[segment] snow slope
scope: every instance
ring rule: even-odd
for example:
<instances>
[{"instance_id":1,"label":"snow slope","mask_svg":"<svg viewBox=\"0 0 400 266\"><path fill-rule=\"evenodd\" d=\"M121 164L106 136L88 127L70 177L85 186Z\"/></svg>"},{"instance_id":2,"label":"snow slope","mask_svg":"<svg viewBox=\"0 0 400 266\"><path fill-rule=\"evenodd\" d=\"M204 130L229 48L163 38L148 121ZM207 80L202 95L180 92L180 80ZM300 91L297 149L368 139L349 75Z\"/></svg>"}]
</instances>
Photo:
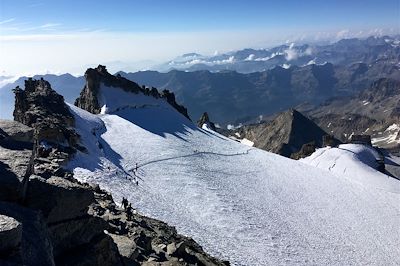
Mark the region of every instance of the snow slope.
<instances>
[{"instance_id":1,"label":"snow slope","mask_svg":"<svg viewBox=\"0 0 400 266\"><path fill-rule=\"evenodd\" d=\"M377 160L382 159L378 152L374 148L359 144L343 144L335 148L328 147L319 149L310 156L300 160L301 161L319 168L328 170L337 175L345 177L354 182L356 181L364 185L371 185L377 188L400 194L400 183L391 177L380 172L376 168L378 167Z\"/></svg>"},{"instance_id":2,"label":"snow slope","mask_svg":"<svg viewBox=\"0 0 400 266\"><path fill-rule=\"evenodd\" d=\"M95 116L74 106L70 107L76 119L76 126L89 153L79 153L68 167L74 170L75 176L84 181L99 183L101 187L112 192L117 201L126 196L140 212L162 220L177 227L179 232L192 237L211 254L228 260L235 265L400 265L400 252L398 248L400 241L400 198L398 191L400 183L384 178L379 187L368 179L362 182L327 171L238 143L214 132L198 128L175 110L161 100L144 99L144 104L137 100L127 106L125 102L118 102L125 108L116 108L103 92L102 104L110 106L107 114ZM347 173L352 177L352 169L347 169Z\"/></svg>"}]
</instances>

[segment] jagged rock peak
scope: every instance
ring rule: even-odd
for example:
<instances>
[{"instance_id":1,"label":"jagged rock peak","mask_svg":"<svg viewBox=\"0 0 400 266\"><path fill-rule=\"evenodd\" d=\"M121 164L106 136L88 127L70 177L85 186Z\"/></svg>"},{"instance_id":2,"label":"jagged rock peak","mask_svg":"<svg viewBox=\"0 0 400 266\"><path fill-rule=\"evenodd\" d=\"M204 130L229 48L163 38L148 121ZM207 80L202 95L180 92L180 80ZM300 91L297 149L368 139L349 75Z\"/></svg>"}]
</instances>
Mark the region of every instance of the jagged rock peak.
<instances>
[{"instance_id":1,"label":"jagged rock peak","mask_svg":"<svg viewBox=\"0 0 400 266\"><path fill-rule=\"evenodd\" d=\"M25 81L25 89L18 87L14 88L15 98L14 120L28 126L33 128L33 141L37 149L40 150L40 147L48 145L55 148L57 152L68 147L67 153L73 154L74 150L69 148L81 148L78 146L79 137L73 128L74 124L74 118L64 100L63 96L59 95L56 91L52 89L50 83L43 79L37 80L30 78Z\"/></svg>"},{"instance_id":2,"label":"jagged rock peak","mask_svg":"<svg viewBox=\"0 0 400 266\"><path fill-rule=\"evenodd\" d=\"M67 125L73 125L73 117L64 101L64 98L51 88L51 86L49 82L43 79L37 80L30 78L25 81L25 89L21 89L18 85L14 90L15 98L14 120L26 125L30 126L39 121L50 117L60 119L67 123Z\"/></svg>"},{"instance_id":3,"label":"jagged rock peak","mask_svg":"<svg viewBox=\"0 0 400 266\"><path fill-rule=\"evenodd\" d=\"M214 123L210 121L209 116L207 112L204 112L202 116L200 118L197 123L198 127L202 128L205 123L210 129L211 129L215 131L216 129L215 125Z\"/></svg>"},{"instance_id":4,"label":"jagged rock peak","mask_svg":"<svg viewBox=\"0 0 400 266\"><path fill-rule=\"evenodd\" d=\"M175 96L173 93L168 90L164 90L160 93L156 88L149 88L144 86L140 86L136 83L123 77L119 74L113 75L108 72L105 66L100 65L96 68L89 68L85 73L86 82L85 86L80 94L79 98L76 98L75 105L92 113L97 114L102 110L97 98L101 82L108 87L115 87L123 89L124 91L131 92L136 94L140 93L157 98L163 98L178 111L186 117L189 118L186 108L176 103Z\"/></svg>"}]
</instances>

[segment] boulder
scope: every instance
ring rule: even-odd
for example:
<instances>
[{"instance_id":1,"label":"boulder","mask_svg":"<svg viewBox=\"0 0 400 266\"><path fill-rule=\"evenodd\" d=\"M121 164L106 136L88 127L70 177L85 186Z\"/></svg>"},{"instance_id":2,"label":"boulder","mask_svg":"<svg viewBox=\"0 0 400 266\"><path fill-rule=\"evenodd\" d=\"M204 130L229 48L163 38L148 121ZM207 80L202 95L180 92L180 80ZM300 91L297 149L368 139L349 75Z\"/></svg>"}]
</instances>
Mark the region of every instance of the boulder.
<instances>
[{"instance_id":1,"label":"boulder","mask_svg":"<svg viewBox=\"0 0 400 266\"><path fill-rule=\"evenodd\" d=\"M0 119L0 128L3 132L7 134L8 137L16 141L25 142L33 142L33 128L27 126L23 124L16 121Z\"/></svg>"},{"instance_id":2,"label":"boulder","mask_svg":"<svg viewBox=\"0 0 400 266\"><path fill-rule=\"evenodd\" d=\"M118 235L109 233L113 240L116 244L125 264L129 264L131 261L131 263L135 260L136 260L139 254L139 250L134 240L133 239L123 235Z\"/></svg>"},{"instance_id":3,"label":"boulder","mask_svg":"<svg viewBox=\"0 0 400 266\"><path fill-rule=\"evenodd\" d=\"M2 254L6 252L10 252L11 250L15 249L20 245L22 237L22 224L15 219L11 217L3 215L0 215L0 253Z\"/></svg>"},{"instance_id":4,"label":"boulder","mask_svg":"<svg viewBox=\"0 0 400 266\"><path fill-rule=\"evenodd\" d=\"M52 177L47 180L38 176L31 176L29 179L29 183L26 194L25 202L26 206L36 210L40 210L43 214L48 224L61 222L65 220L75 219L87 215L88 206L94 202L94 196L92 191L88 188L60 177Z\"/></svg>"}]
</instances>

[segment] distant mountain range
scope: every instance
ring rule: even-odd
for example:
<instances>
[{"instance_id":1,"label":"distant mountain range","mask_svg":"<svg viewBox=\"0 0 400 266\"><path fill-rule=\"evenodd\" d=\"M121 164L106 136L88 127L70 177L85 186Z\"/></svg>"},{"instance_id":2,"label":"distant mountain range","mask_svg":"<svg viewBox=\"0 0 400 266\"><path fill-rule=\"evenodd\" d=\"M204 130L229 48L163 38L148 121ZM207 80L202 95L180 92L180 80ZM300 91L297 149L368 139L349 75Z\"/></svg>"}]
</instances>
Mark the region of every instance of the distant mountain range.
<instances>
[{"instance_id":1,"label":"distant mountain range","mask_svg":"<svg viewBox=\"0 0 400 266\"><path fill-rule=\"evenodd\" d=\"M287 69L278 66L266 71L246 74L230 71L214 73L207 71L188 72L175 70L165 73L150 71L131 73L120 72L121 75L140 84L144 84L162 89L167 88L175 93L178 101L188 107L190 117L197 119L205 111L209 112L216 123L224 126L231 123L236 124L249 122L250 118L262 115L270 115L306 102L317 105L332 97L354 95L369 87L371 83L380 78L389 77L400 81L400 67L387 61L382 60L371 64L359 63L343 66L336 66L330 63L319 65L314 64L301 67L293 66Z\"/></svg>"},{"instance_id":2,"label":"distant mountain range","mask_svg":"<svg viewBox=\"0 0 400 266\"><path fill-rule=\"evenodd\" d=\"M358 62L362 62L369 64L379 60L391 60L394 62L399 62L400 36L384 36L382 37L370 37L366 39L344 39L332 44L324 45L314 45L310 44L296 45L293 43L283 45L268 49L246 49L210 56L206 56L195 53L191 53L185 54L163 64L154 67L153 69L158 71L165 72L172 70L185 70L189 71L206 70L213 72L225 70L236 71L242 73L249 73L268 70L277 66L281 66L286 68L291 65L302 66L312 64L322 64L329 62L335 65L346 65Z\"/></svg>"},{"instance_id":3,"label":"distant mountain range","mask_svg":"<svg viewBox=\"0 0 400 266\"><path fill-rule=\"evenodd\" d=\"M221 126L244 123L258 122L260 114L264 117L306 103L316 106L333 97L347 97L358 94L380 78L389 78L395 80L400 80L400 42L398 37L371 37L363 40L355 39L346 39L330 45L304 45L300 46L290 45L283 45L267 50L246 49L228 54L219 55L206 59L217 62L215 64L191 63L187 62L201 62L205 57L195 53L186 54L174 61L189 66L180 70L172 70L166 73L154 71L144 71L132 73L118 72L120 75L147 87L155 87L159 89L168 89L175 93L177 101L188 108L189 115L195 122L206 110L212 117L214 122ZM53 75L35 76L36 79L43 77L51 83L56 91L64 96L67 102L74 102L84 85L84 77L75 77L69 74L59 76ZM17 85L21 86L27 77L23 77L14 82L0 88L0 118L10 118L12 114L14 97L11 90ZM258 66L255 68L246 68L249 66ZM250 73L246 72L262 70L262 71Z\"/></svg>"}]
</instances>

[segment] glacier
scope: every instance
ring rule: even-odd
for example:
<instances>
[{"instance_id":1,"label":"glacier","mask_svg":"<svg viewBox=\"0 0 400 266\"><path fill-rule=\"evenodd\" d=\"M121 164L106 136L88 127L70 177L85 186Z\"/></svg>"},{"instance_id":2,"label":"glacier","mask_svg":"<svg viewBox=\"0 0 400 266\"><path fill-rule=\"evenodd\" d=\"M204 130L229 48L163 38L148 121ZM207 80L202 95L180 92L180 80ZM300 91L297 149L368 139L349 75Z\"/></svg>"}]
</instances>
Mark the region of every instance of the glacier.
<instances>
[{"instance_id":1,"label":"glacier","mask_svg":"<svg viewBox=\"0 0 400 266\"><path fill-rule=\"evenodd\" d=\"M104 189L108 190L119 203L124 196L136 207L138 212L164 221L176 227L179 233L192 237L210 254L229 261L234 265L400 265L400 182L373 170L367 170L369 177L362 180L363 173L359 168L371 168L356 156L347 156L346 175L339 172L329 171L330 160L347 151L331 150L338 154L323 157L318 156L323 150L312 156L320 158L320 168L308 160L296 161L236 142L206 128L199 128L161 99L156 99L142 95L134 95L115 88L101 86L99 101L106 111L96 116L69 104L83 146L87 147L87 152L78 152L68 166L79 180L98 184Z\"/></svg>"}]
</instances>

